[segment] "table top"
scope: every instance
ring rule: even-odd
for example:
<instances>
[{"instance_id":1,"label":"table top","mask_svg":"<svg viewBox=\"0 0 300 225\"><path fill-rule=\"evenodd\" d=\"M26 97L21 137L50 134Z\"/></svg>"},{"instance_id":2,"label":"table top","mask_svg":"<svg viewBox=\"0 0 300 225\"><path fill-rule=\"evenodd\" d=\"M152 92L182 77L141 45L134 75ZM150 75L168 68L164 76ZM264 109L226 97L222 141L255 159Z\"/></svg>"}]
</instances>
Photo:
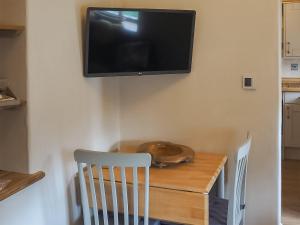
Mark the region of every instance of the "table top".
<instances>
[{"instance_id":1,"label":"table top","mask_svg":"<svg viewBox=\"0 0 300 225\"><path fill-rule=\"evenodd\" d=\"M179 165L163 168L150 167L150 187L154 187L184 191L202 193L209 193L218 176L223 168L227 160L227 156L218 154L205 153L201 152L196 152L193 162L187 163L177 164ZM126 179L128 184L132 184L132 169L126 169ZM144 173L143 169L139 169L138 174L139 184L144 184ZM115 176L116 182L121 182L120 170L117 168L115 168ZM104 180L109 181L109 172L107 168L104 168L103 171ZM93 168L94 179L99 179L98 172L97 174L96 168Z\"/></svg>"}]
</instances>

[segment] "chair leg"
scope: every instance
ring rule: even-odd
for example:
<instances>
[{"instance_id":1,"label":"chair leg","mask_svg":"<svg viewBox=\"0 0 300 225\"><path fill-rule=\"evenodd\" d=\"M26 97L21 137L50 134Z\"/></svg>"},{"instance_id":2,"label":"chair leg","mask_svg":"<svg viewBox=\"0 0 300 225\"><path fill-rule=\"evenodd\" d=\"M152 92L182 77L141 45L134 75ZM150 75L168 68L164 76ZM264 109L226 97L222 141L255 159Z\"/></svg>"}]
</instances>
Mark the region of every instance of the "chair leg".
<instances>
[{"instance_id":1,"label":"chair leg","mask_svg":"<svg viewBox=\"0 0 300 225\"><path fill-rule=\"evenodd\" d=\"M218 197L220 198L224 198L224 188L225 190L224 185L225 187L224 182L224 167L223 167L220 173L217 181L218 183Z\"/></svg>"},{"instance_id":2,"label":"chair leg","mask_svg":"<svg viewBox=\"0 0 300 225\"><path fill-rule=\"evenodd\" d=\"M243 214L240 224L241 225L245 225L245 212L244 210Z\"/></svg>"}]
</instances>

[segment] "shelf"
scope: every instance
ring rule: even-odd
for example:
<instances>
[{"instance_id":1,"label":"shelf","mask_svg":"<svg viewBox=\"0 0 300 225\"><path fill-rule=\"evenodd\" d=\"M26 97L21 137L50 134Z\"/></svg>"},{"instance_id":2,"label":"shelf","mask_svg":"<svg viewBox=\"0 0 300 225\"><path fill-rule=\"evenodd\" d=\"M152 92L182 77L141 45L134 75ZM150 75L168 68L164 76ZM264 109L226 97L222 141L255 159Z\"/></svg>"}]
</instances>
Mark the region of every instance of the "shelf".
<instances>
[{"instance_id":1,"label":"shelf","mask_svg":"<svg viewBox=\"0 0 300 225\"><path fill-rule=\"evenodd\" d=\"M25 28L24 26L16 25L8 25L0 24L0 36L4 35L5 36L17 35L21 33L24 29Z\"/></svg>"},{"instance_id":2,"label":"shelf","mask_svg":"<svg viewBox=\"0 0 300 225\"><path fill-rule=\"evenodd\" d=\"M37 172L33 174L26 174L14 172L12 172L0 170L0 201L1 201L22 190L36 182L42 179L45 175L46 174L42 171Z\"/></svg>"},{"instance_id":3,"label":"shelf","mask_svg":"<svg viewBox=\"0 0 300 225\"><path fill-rule=\"evenodd\" d=\"M3 103L0 102L0 110L15 109L16 109L24 105L26 102L19 99L13 99L15 100L11 100L7 102Z\"/></svg>"},{"instance_id":4,"label":"shelf","mask_svg":"<svg viewBox=\"0 0 300 225\"><path fill-rule=\"evenodd\" d=\"M17 98L12 91L8 88L3 88L5 89L0 89L0 109L12 109L17 108L24 104L26 102ZM4 98L2 101L1 99L1 95L3 95L7 98Z\"/></svg>"}]
</instances>

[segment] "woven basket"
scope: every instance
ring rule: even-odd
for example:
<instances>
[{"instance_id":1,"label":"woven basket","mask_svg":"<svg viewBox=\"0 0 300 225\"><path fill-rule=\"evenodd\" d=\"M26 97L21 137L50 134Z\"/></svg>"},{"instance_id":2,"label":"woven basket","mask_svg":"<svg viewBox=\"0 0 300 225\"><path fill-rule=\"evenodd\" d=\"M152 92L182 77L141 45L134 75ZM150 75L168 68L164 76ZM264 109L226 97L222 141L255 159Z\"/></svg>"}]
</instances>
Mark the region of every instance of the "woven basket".
<instances>
[{"instance_id":1,"label":"woven basket","mask_svg":"<svg viewBox=\"0 0 300 225\"><path fill-rule=\"evenodd\" d=\"M194 156L194 151L190 148L186 146L182 145L175 144L170 142L158 141L154 141L156 142L148 142L143 144L138 147L138 151L137 152L147 153L151 154L152 158L152 165L158 167L164 167L172 165L174 165L185 162L189 162L193 160Z\"/></svg>"}]
</instances>

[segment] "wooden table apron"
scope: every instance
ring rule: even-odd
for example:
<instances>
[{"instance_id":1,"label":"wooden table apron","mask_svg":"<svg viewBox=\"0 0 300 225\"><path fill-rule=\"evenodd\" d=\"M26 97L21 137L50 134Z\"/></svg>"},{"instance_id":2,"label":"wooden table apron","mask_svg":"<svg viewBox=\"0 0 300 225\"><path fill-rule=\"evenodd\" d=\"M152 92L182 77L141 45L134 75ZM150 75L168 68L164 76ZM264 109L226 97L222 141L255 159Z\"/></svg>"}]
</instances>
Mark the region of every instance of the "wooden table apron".
<instances>
[{"instance_id":1,"label":"wooden table apron","mask_svg":"<svg viewBox=\"0 0 300 225\"><path fill-rule=\"evenodd\" d=\"M150 179L149 212L149 216L156 219L175 222L183 224L200 225L209 225L209 199L208 194L219 176L219 188L218 193L222 197L224 193L224 166L227 160L225 155L212 154L197 152L194 161L190 163L181 164L177 166L160 169L152 167L150 169ZM113 210L109 175L108 169L104 168L103 171L107 200L107 206L109 210ZM139 215L143 217L144 174L141 168L138 172L139 178ZM132 169L126 169L126 173L128 196L129 212L132 213L133 198L132 193ZM115 168L116 183L118 196L119 207L119 211L123 212L122 205L121 176L118 168ZM100 196L99 177L95 167L93 171L97 196ZM88 179L87 181L89 200L90 205L92 206L91 196ZM100 197L97 197L98 204L98 208L102 209Z\"/></svg>"}]
</instances>

